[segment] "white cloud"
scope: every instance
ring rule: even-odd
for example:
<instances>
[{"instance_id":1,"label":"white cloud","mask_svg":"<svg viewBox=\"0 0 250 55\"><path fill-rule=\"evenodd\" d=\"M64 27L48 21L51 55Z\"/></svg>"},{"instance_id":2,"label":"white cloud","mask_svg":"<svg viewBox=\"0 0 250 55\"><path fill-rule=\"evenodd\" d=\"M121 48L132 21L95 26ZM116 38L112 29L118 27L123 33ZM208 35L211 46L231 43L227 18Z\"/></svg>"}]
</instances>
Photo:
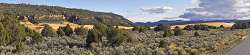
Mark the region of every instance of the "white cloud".
<instances>
[{"instance_id":1,"label":"white cloud","mask_svg":"<svg viewBox=\"0 0 250 55\"><path fill-rule=\"evenodd\" d=\"M187 9L188 12L183 15L182 15L179 17L186 18L190 18L192 20L201 20L199 19L206 20L213 20L215 18L220 19L218 18L225 19L242 19L240 20L250 19L250 0L200 0L198 1L199 3L199 7L195 8L193 8ZM196 1L194 0L193 0L194 2Z\"/></svg>"},{"instance_id":2,"label":"white cloud","mask_svg":"<svg viewBox=\"0 0 250 55\"><path fill-rule=\"evenodd\" d=\"M168 18L170 17L167 17L163 19L171 21L179 20L186 21L190 21L190 19L184 18L174 17Z\"/></svg>"},{"instance_id":3,"label":"white cloud","mask_svg":"<svg viewBox=\"0 0 250 55\"><path fill-rule=\"evenodd\" d=\"M142 11L147 13L154 14L159 14L166 13L172 10L174 8L168 7L154 7L150 8L141 8Z\"/></svg>"}]
</instances>

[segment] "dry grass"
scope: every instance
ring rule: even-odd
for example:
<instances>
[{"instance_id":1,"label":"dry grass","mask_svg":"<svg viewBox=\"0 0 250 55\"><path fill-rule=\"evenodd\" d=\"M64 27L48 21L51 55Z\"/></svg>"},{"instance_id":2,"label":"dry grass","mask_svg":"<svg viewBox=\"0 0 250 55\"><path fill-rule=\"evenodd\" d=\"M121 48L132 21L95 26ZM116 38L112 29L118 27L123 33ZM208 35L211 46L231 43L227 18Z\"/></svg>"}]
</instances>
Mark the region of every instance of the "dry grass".
<instances>
[{"instance_id":1,"label":"dry grass","mask_svg":"<svg viewBox=\"0 0 250 55\"><path fill-rule=\"evenodd\" d=\"M222 25L225 27L230 27L235 23L231 23L221 22L210 22L208 23L195 23L198 24L204 24L210 26L214 26L218 27ZM174 29L174 27L179 26L181 28L183 28L188 25L195 25L193 24L187 24L183 25L177 25L171 26L171 29Z\"/></svg>"},{"instance_id":2,"label":"dry grass","mask_svg":"<svg viewBox=\"0 0 250 55\"><path fill-rule=\"evenodd\" d=\"M25 21L26 22L21 22L19 23L29 28L38 32L42 32L40 31L42 30L44 26L42 25L47 24L50 26L55 30L56 30L60 27L63 27L67 25L68 23L70 25L72 29L74 29L80 27L84 27L86 29L91 29L95 26L91 25L80 25L72 23L66 22L60 24L56 23L46 23L32 24L31 22Z\"/></svg>"},{"instance_id":3,"label":"dry grass","mask_svg":"<svg viewBox=\"0 0 250 55\"><path fill-rule=\"evenodd\" d=\"M125 29L130 30L128 29L133 29L133 27L129 27L123 26L118 26L119 29Z\"/></svg>"}]
</instances>

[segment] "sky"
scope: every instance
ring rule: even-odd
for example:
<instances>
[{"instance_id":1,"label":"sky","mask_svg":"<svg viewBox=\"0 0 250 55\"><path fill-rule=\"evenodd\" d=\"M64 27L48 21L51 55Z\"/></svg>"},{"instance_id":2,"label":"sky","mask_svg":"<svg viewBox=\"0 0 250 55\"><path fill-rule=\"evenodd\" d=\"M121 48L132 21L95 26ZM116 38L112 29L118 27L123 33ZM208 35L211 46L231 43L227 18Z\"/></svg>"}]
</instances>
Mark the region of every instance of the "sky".
<instances>
[{"instance_id":1,"label":"sky","mask_svg":"<svg viewBox=\"0 0 250 55\"><path fill-rule=\"evenodd\" d=\"M39 5L60 6L70 8L75 8L86 9L94 11L103 12L110 12L124 16L126 18L131 21L136 22L153 22L161 20L215 20L234 19L247 20L250 15L250 8L249 10L250 4L250 0L0 0L1 3L16 3L14 4L22 3L38 5Z\"/></svg>"}]
</instances>

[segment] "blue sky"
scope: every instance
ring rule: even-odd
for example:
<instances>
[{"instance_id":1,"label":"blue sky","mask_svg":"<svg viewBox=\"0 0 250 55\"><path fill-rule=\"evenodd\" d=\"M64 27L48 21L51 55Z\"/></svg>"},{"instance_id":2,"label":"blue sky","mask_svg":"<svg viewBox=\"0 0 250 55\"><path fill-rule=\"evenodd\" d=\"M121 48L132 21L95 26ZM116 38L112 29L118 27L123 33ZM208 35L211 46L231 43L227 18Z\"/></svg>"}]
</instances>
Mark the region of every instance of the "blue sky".
<instances>
[{"instance_id":1,"label":"blue sky","mask_svg":"<svg viewBox=\"0 0 250 55\"><path fill-rule=\"evenodd\" d=\"M128 19L134 22L140 22L157 21L171 17L177 17L183 14L186 12L185 9L196 6L192 3L192 1L190 0L1 0L0 2L5 3L25 3L39 5L44 5L57 6L61 6L71 8L77 8L86 9L94 11L106 12L110 12L122 15ZM160 11L157 13L153 13L153 12L157 12L157 10L152 8L162 8L165 7L169 7L165 9L162 10L164 11ZM162 12L163 13L158 13L160 12ZM166 13L165 11L166 9ZM151 10L152 12L150 12ZM169 9L170 8L172 9Z\"/></svg>"}]
</instances>

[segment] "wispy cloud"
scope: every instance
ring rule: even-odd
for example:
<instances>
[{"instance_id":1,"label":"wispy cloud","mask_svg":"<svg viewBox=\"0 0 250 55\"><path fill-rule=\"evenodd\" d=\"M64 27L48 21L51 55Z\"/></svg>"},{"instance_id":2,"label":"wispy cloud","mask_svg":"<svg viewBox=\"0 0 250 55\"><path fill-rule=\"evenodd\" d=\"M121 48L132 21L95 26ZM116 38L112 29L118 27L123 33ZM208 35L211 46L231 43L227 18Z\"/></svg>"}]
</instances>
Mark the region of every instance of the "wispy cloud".
<instances>
[{"instance_id":1,"label":"wispy cloud","mask_svg":"<svg viewBox=\"0 0 250 55\"><path fill-rule=\"evenodd\" d=\"M159 14L166 13L172 10L174 8L168 7L164 6L166 7L157 7L145 8L141 8L141 11L151 14Z\"/></svg>"}]
</instances>

